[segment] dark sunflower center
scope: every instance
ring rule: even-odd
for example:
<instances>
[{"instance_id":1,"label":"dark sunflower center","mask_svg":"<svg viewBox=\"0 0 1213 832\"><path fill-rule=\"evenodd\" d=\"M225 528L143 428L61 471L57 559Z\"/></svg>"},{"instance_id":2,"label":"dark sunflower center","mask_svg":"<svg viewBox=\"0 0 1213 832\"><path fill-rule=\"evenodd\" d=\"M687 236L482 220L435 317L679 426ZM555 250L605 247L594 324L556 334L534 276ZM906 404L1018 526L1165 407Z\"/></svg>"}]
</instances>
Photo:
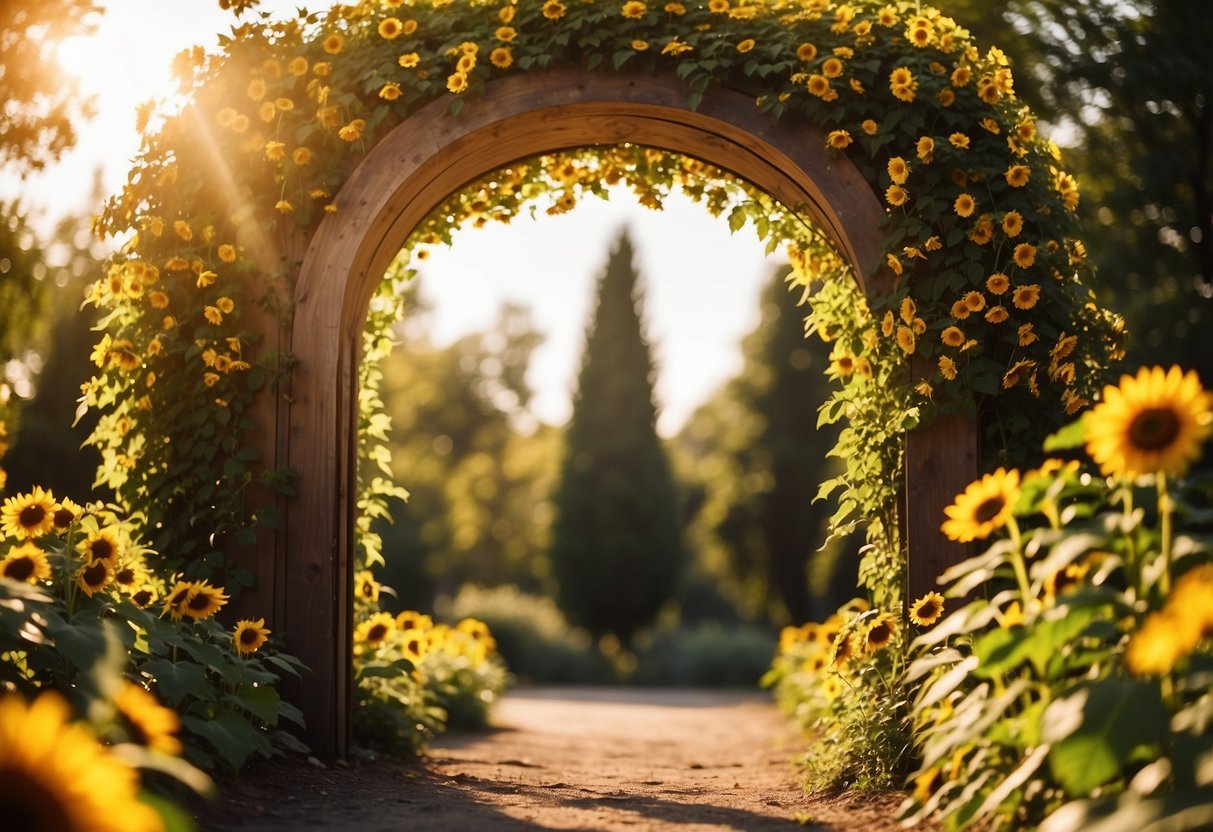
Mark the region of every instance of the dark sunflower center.
<instances>
[{"instance_id":1,"label":"dark sunflower center","mask_svg":"<svg viewBox=\"0 0 1213 832\"><path fill-rule=\"evenodd\" d=\"M929 600L920 607L919 614L920 618L933 618L938 612L937 603L933 600Z\"/></svg>"},{"instance_id":2,"label":"dark sunflower center","mask_svg":"<svg viewBox=\"0 0 1213 832\"><path fill-rule=\"evenodd\" d=\"M204 593L199 593L187 601L187 605L191 610L200 611L207 609L211 602L210 597Z\"/></svg>"},{"instance_id":3,"label":"dark sunflower center","mask_svg":"<svg viewBox=\"0 0 1213 832\"><path fill-rule=\"evenodd\" d=\"M132 602L140 608L145 607L153 600L151 591L144 589L134 593L131 597Z\"/></svg>"},{"instance_id":4,"label":"dark sunflower center","mask_svg":"<svg viewBox=\"0 0 1213 832\"><path fill-rule=\"evenodd\" d=\"M24 556L10 561L5 565L3 573L5 577L18 581L26 581L35 572L35 565L33 559L27 556Z\"/></svg>"},{"instance_id":5,"label":"dark sunflower center","mask_svg":"<svg viewBox=\"0 0 1213 832\"><path fill-rule=\"evenodd\" d=\"M189 590L188 588L183 588L174 593L168 600L168 605L174 607L180 605L185 599L188 596Z\"/></svg>"},{"instance_id":6,"label":"dark sunflower center","mask_svg":"<svg viewBox=\"0 0 1213 832\"><path fill-rule=\"evenodd\" d=\"M255 629L249 628L241 631L239 639L242 644L248 646L256 644L260 635Z\"/></svg>"},{"instance_id":7,"label":"dark sunflower center","mask_svg":"<svg viewBox=\"0 0 1213 832\"><path fill-rule=\"evenodd\" d=\"M416 624L412 619L407 619L399 624L400 629L404 630L408 630L416 628Z\"/></svg>"},{"instance_id":8,"label":"dark sunflower center","mask_svg":"<svg viewBox=\"0 0 1213 832\"><path fill-rule=\"evenodd\" d=\"M106 568L103 562L99 561L85 567L81 574L85 583L90 586L97 586L101 585L105 582L106 574Z\"/></svg>"},{"instance_id":9,"label":"dark sunflower center","mask_svg":"<svg viewBox=\"0 0 1213 832\"><path fill-rule=\"evenodd\" d=\"M62 529L67 528L75 519L73 514L69 509L61 508L54 512L53 519L56 527Z\"/></svg>"},{"instance_id":10,"label":"dark sunflower center","mask_svg":"<svg viewBox=\"0 0 1213 832\"><path fill-rule=\"evenodd\" d=\"M26 506L22 509L19 515L19 522L22 527L27 528L32 528L36 527L42 523L46 517L47 513L44 507L36 504Z\"/></svg>"},{"instance_id":11,"label":"dark sunflower center","mask_svg":"<svg viewBox=\"0 0 1213 832\"><path fill-rule=\"evenodd\" d=\"M374 592L374 588L372 584L368 583L363 583L361 587L361 594L365 597L369 598L373 596Z\"/></svg>"},{"instance_id":12,"label":"dark sunflower center","mask_svg":"<svg viewBox=\"0 0 1213 832\"><path fill-rule=\"evenodd\" d=\"M985 500L979 504L974 512L974 519L979 523L986 523L992 520L1001 512L1005 505L1005 499L1000 495Z\"/></svg>"},{"instance_id":13,"label":"dark sunflower center","mask_svg":"<svg viewBox=\"0 0 1213 832\"><path fill-rule=\"evenodd\" d=\"M415 656L420 656L420 643L414 640L410 640L405 646L407 651Z\"/></svg>"},{"instance_id":14,"label":"dark sunflower center","mask_svg":"<svg viewBox=\"0 0 1213 832\"><path fill-rule=\"evenodd\" d=\"M107 560L114 554L114 546L107 540L101 538L92 542L90 549L94 559Z\"/></svg>"},{"instance_id":15,"label":"dark sunflower center","mask_svg":"<svg viewBox=\"0 0 1213 832\"><path fill-rule=\"evenodd\" d=\"M367 631L367 640L370 642L378 642L383 640L387 634L387 627L383 624L375 624Z\"/></svg>"},{"instance_id":16,"label":"dark sunflower center","mask_svg":"<svg viewBox=\"0 0 1213 832\"><path fill-rule=\"evenodd\" d=\"M1149 451L1157 451L1165 448L1174 442L1180 431L1180 422L1174 411L1168 408L1150 408L1143 410L1135 416L1129 426L1128 437L1135 447Z\"/></svg>"},{"instance_id":17,"label":"dark sunflower center","mask_svg":"<svg viewBox=\"0 0 1213 832\"><path fill-rule=\"evenodd\" d=\"M59 832L76 828L71 819L63 802L64 796L48 789L44 783L32 777L25 770L0 767L0 817L4 818L5 828L27 832Z\"/></svg>"},{"instance_id":18,"label":"dark sunflower center","mask_svg":"<svg viewBox=\"0 0 1213 832\"><path fill-rule=\"evenodd\" d=\"M145 729L143 725L129 714L124 714L128 730L128 737L132 743L143 746L149 746L151 743L151 736Z\"/></svg>"},{"instance_id":19,"label":"dark sunflower center","mask_svg":"<svg viewBox=\"0 0 1213 832\"><path fill-rule=\"evenodd\" d=\"M889 626L885 622L872 627L868 634L868 641L873 644L882 644L890 639L891 633Z\"/></svg>"},{"instance_id":20,"label":"dark sunflower center","mask_svg":"<svg viewBox=\"0 0 1213 832\"><path fill-rule=\"evenodd\" d=\"M135 582L135 572L130 566L119 571L115 576L115 581L121 585L128 586Z\"/></svg>"}]
</instances>

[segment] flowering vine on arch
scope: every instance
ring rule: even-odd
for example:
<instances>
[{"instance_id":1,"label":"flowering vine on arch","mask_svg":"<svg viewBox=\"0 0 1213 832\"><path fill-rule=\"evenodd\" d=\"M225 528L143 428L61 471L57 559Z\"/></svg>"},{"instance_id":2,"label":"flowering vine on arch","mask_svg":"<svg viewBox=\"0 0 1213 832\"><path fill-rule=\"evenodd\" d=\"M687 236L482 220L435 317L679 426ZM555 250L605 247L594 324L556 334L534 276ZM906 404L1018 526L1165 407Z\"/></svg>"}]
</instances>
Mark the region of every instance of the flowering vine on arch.
<instances>
[{"instance_id":1,"label":"flowering vine on arch","mask_svg":"<svg viewBox=\"0 0 1213 832\"><path fill-rule=\"evenodd\" d=\"M102 478L141 514L169 568L199 577L222 572L230 587L248 579L229 569L221 551L276 520L266 489L290 494L290 471L268 469L250 442L256 399L277 394L293 368L285 344L296 264L289 259L327 214L341 209L336 196L349 173L375 142L422 105L445 98L456 115L468 97L491 95L494 77L578 65L587 72L671 73L685 83L690 107L714 84L748 92L766 118L801 119L826 132L828 148L851 159L888 208L885 245L889 294L862 299L845 264L819 237L789 233L790 213L751 193L727 206L771 241L793 238L792 263L811 307L810 328L835 345L830 373L841 385L821 418L849 420L839 450L849 461L837 523L878 520L885 543L867 565L870 582L897 559L893 496L900 433L954 410L981 416L993 458L1039 444L1028 441L1086 405L1106 363L1118 353L1119 321L1095 305L1074 218L1078 189L1014 92L1011 70L997 48L982 54L957 22L918 2L608 2L593 0L498 2L368 0L283 22L244 23L221 41L221 53L189 50L177 62L187 102L175 111L140 113L145 143L124 190L110 201L97 227L103 233L135 232L88 297L102 311L105 332L93 355L98 368L85 400L103 413L91 440L103 454ZM596 173L564 180L553 166L535 165L515 186L455 196L419 234L436 241L469 216L509 215L510 205L549 199L558 209L594 187ZM618 154L618 174L659 198L675 183L676 160ZM593 172L612 154L582 154ZM695 185L711 205L712 185Z\"/></svg>"}]
</instances>

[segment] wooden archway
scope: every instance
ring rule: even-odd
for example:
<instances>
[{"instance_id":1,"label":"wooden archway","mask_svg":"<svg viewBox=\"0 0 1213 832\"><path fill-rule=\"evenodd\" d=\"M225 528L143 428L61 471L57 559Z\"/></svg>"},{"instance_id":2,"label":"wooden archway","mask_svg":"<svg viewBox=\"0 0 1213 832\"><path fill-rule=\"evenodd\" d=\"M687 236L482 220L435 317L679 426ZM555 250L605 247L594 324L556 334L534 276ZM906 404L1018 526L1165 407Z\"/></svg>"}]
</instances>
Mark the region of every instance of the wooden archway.
<instances>
[{"instance_id":1,"label":"wooden archway","mask_svg":"<svg viewBox=\"0 0 1213 832\"><path fill-rule=\"evenodd\" d=\"M759 112L750 96L727 90L710 91L694 112L686 106L686 86L673 76L610 76L561 71L515 75L492 83L482 100L470 101L457 116L448 115L448 99L431 103L395 128L360 163L335 199L336 209L302 245L290 348L297 362L289 395L278 404L275 458L299 472L297 497L285 505L285 529L255 563L257 593L273 592L272 608L290 649L315 672L295 693L308 722L307 739L316 754L327 757L344 754L350 743L352 570L357 417L357 377L362 329L371 295L412 230L451 193L514 161L546 152L603 144L636 143L694 156L735 174L812 218L861 277L877 274L884 209L855 167L845 156L826 154L823 134L802 122L775 122ZM969 422L952 420L908 437L905 493L912 496L913 511L903 511L903 541L914 556L910 559L910 593L926 591L944 567L964 553L938 533L943 508L977 473L976 428ZM877 278L864 287L870 294L888 290Z\"/></svg>"}]
</instances>

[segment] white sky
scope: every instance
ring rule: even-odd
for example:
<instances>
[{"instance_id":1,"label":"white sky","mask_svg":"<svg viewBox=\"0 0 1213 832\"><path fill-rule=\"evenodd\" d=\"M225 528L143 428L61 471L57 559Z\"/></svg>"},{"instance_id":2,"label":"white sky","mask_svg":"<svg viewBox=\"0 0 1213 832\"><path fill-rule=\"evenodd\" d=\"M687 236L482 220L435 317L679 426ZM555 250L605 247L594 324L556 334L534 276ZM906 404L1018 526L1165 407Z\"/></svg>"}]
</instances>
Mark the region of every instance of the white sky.
<instances>
[{"instance_id":1,"label":"white sky","mask_svg":"<svg viewBox=\"0 0 1213 832\"><path fill-rule=\"evenodd\" d=\"M658 369L657 396L663 407L658 431L670 436L718 385L741 368L738 340L758 323L758 291L783 256L765 257L762 246L749 228L733 236L725 223L685 199L671 199L661 213L643 209L626 193L608 202L588 199L567 215L461 232L450 249L438 247L418 270L422 296L432 303L431 332L441 345L491 324L503 299L532 305L537 326L548 338L534 356L529 380L537 392L532 406L540 420L559 425L567 419L595 281L621 228L630 228L645 292L647 331ZM99 211L90 201L94 172L100 169L106 193L119 190L139 146L133 127L135 106L146 99L171 95L170 59L180 50L198 43L212 50L232 19L212 0L109 0L95 37L65 43L59 52L66 67L82 77L85 91L97 95L98 118L82 128L79 145L53 169L21 182L7 172L0 182L0 199L18 197L41 217L34 225L45 234L64 213ZM278 12L294 10L296 3L270 0L262 8ZM314 2L308 8L323 8L328 2Z\"/></svg>"}]
</instances>

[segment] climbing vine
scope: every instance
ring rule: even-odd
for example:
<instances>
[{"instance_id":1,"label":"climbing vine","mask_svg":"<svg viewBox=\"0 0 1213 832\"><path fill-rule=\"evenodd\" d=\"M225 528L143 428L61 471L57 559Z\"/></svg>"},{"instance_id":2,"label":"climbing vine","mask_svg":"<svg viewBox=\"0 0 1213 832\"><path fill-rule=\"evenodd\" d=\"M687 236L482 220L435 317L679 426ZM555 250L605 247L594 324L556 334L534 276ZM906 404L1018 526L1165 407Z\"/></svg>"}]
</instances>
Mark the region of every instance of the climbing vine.
<instances>
[{"instance_id":1,"label":"climbing vine","mask_svg":"<svg viewBox=\"0 0 1213 832\"><path fill-rule=\"evenodd\" d=\"M1096 305L1076 228L1077 186L1015 92L1012 71L998 49L980 50L956 21L919 2L602 2L598 0L479 2L377 0L278 21L241 22L212 54L195 47L177 60L185 103L140 114L144 146L121 193L111 199L97 225L100 233L130 235L88 297L101 313L102 336L84 401L103 414L92 439L105 459L101 477L140 518L170 565L198 578L220 573L232 589L248 580L225 556L277 522L276 501L291 494L292 476L260 459L251 439L267 397L289 395L292 285L306 241L327 214L341 210L340 187L371 146L425 104L444 99L455 118L468 98L492 95L492 79L565 65L596 72L658 73L682 79L692 108L714 84L748 92L766 117L806 121L820 132L805 134L854 163L886 207L882 293L858 294L856 277L816 232L803 232L795 209L754 194L721 207L737 227L749 220L774 245L790 241L796 283L808 297L810 331L835 344L830 372L840 385L821 418L848 421L838 447L848 471L828 488L840 496L836 524L874 523L881 544L872 549L863 574L874 589L899 561L892 501L901 435L949 411L972 413L986 428L988 460L1008 457L1090 402L1105 365L1119 354L1119 321ZM690 165L666 154L608 149L521 163L458 195L413 235L415 255L462 223L513 215L525 206L566 211L583 194L626 179L655 205ZM702 170L691 187L713 208L723 173Z\"/></svg>"}]
</instances>

